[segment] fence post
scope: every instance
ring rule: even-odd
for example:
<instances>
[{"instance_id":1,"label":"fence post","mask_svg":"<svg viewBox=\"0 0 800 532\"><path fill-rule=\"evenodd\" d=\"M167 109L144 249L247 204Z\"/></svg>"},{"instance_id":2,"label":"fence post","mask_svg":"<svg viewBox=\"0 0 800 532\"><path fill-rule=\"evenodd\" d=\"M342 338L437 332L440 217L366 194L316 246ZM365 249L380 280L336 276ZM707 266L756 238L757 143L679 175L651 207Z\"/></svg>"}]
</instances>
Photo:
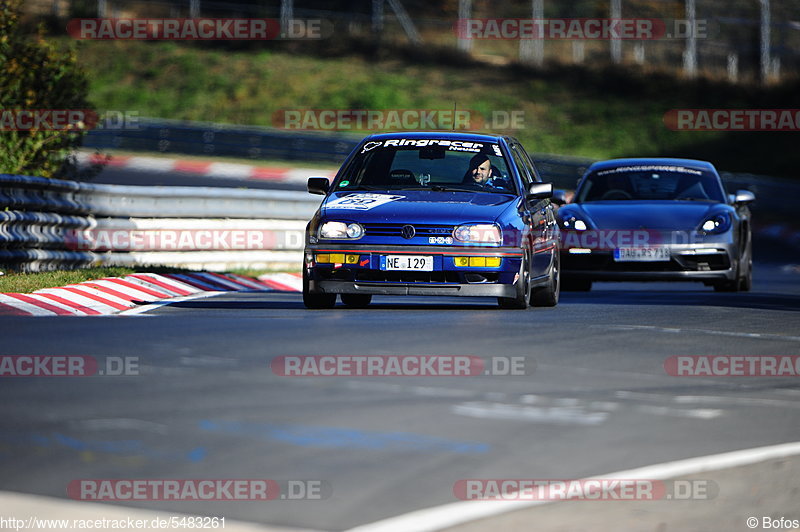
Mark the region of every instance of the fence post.
<instances>
[{"instance_id":1,"label":"fence post","mask_svg":"<svg viewBox=\"0 0 800 532\"><path fill-rule=\"evenodd\" d=\"M610 52L612 61L615 65L621 63L622 55L621 40L617 38L610 38ZM611 0L610 7L610 19L615 20L621 18L621 0Z\"/></svg>"},{"instance_id":2,"label":"fence post","mask_svg":"<svg viewBox=\"0 0 800 532\"><path fill-rule=\"evenodd\" d=\"M458 37L458 50L465 52L469 52L472 47L472 40L464 33L468 30L467 20L471 18L471 10L472 4L471 0L459 0L458 7L458 19L457 26L459 34Z\"/></svg>"},{"instance_id":3,"label":"fence post","mask_svg":"<svg viewBox=\"0 0 800 532\"><path fill-rule=\"evenodd\" d=\"M519 47L519 55L521 63L531 63L540 67L543 63L544 50L543 49L544 44L543 35L539 35L535 39L521 39ZM540 21L544 18L543 11L543 0L532 0L532 19ZM542 28L541 21L534 27Z\"/></svg>"},{"instance_id":4,"label":"fence post","mask_svg":"<svg viewBox=\"0 0 800 532\"><path fill-rule=\"evenodd\" d=\"M684 53L684 71L686 76L691 77L695 77L697 69L697 52L696 29L696 9L695 0L685 0L685 10L689 32L686 42L686 47Z\"/></svg>"},{"instance_id":5,"label":"fence post","mask_svg":"<svg viewBox=\"0 0 800 532\"><path fill-rule=\"evenodd\" d=\"M770 32L771 17L770 8L770 0L760 0L760 58L761 82L765 84L769 81L771 67L770 54L770 41L771 37Z\"/></svg>"},{"instance_id":6,"label":"fence post","mask_svg":"<svg viewBox=\"0 0 800 532\"><path fill-rule=\"evenodd\" d=\"M293 19L293 0L281 0L280 15L280 28L282 37L290 34L290 25Z\"/></svg>"},{"instance_id":7,"label":"fence post","mask_svg":"<svg viewBox=\"0 0 800 532\"><path fill-rule=\"evenodd\" d=\"M384 0L372 0L372 32L376 37L380 35L383 30L384 6Z\"/></svg>"},{"instance_id":8,"label":"fence post","mask_svg":"<svg viewBox=\"0 0 800 532\"><path fill-rule=\"evenodd\" d=\"M738 54L732 52L728 54L727 61L727 70L728 80L733 83L736 83L738 80Z\"/></svg>"},{"instance_id":9,"label":"fence post","mask_svg":"<svg viewBox=\"0 0 800 532\"><path fill-rule=\"evenodd\" d=\"M189 7L189 18L198 18L200 15L200 0L190 0Z\"/></svg>"},{"instance_id":10,"label":"fence post","mask_svg":"<svg viewBox=\"0 0 800 532\"><path fill-rule=\"evenodd\" d=\"M97 0L97 17L99 18L103 18L107 17L107 0Z\"/></svg>"}]
</instances>

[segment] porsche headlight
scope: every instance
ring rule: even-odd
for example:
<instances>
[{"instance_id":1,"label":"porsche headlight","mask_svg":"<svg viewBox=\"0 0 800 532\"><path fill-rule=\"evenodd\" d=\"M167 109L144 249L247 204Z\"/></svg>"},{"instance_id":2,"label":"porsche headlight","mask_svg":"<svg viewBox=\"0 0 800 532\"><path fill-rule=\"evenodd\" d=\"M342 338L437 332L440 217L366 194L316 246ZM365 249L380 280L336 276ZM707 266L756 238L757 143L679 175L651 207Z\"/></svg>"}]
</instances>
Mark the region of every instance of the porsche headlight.
<instances>
[{"instance_id":1,"label":"porsche headlight","mask_svg":"<svg viewBox=\"0 0 800 532\"><path fill-rule=\"evenodd\" d=\"M453 236L457 241L471 243L500 243L502 240L500 230L496 225L490 224L471 224L458 226L453 231Z\"/></svg>"},{"instance_id":2,"label":"porsche headlight","mask_svg":"<svg viewBox=\"0 0 800 532\"><path fill-rule=\"evenodd\" d=\"M325 239L357 239L362 237L364 233L364 227L357 223L349 223L333 221L329 221L322 224L319 230L319 237Z\"/></svg>"},{"instance_id":3,"label":"porsche headlight","mask_svg":"<svg viewBox=\"0 0 800 532\"><path fill-rule=\"evenodd\" d=\"M731 225L731 219L729 214L725 213L720 213L710 217L703 222L700 227L701 231L707 234L719 234L728 230Z\"/></svg>"}]
</instances>

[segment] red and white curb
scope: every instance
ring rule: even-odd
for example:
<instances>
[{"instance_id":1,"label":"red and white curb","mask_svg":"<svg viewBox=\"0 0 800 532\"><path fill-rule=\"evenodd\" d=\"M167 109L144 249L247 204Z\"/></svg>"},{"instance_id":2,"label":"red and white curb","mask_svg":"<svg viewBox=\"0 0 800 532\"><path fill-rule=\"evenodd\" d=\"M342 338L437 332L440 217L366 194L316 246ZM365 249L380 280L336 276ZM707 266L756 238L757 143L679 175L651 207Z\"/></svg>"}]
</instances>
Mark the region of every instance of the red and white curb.
<instances>
[{"instance_id":1,"label":"red and white curb","mask_svg":"<svg viewBox=\"0 0 800 532\"><path fill-rule=\"evenodd\" d=\"M199 160L188 160L140 156L113 156L106 164L110 167L149 172L168 173L178 173L210 178L242 180L263 180L287 183L301 183L305 184L310 176L327 177L331 179L336 175L336 169L330 169L266 166L259 166L236 163L218 162ZM105 163L105 158L94 154L79 152L78 160L83 166L95 163Z\"/></svg>"},{"instance_id":2,"label":"red and white curb","mask_svg":"<svg viewBox=\"0 0 800 532\"><path fill-rule=\"evenodd\" d=\"M204 273L171 274L137 273L122 277L104 278L56 288L45 288L29 294L15 293L0 293L0 315L39 316L79 316L125 314L137 314L168 303L209 296L231 291L282 291L297 292L302 290L301 274L267 274L255 279L234 274Z\"/></svg>"}]
</instances>

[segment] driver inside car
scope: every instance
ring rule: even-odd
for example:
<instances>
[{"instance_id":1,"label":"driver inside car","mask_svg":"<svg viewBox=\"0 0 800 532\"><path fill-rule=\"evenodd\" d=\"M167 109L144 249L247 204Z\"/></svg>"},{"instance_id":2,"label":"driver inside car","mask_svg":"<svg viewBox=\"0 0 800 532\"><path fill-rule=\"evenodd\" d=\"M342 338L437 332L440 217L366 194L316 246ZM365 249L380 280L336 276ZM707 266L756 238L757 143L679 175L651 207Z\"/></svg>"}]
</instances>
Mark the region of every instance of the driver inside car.
<instances>
[{"instance_id":1,"label":"driver inside car","mask_svg":"<svg viewBox=\"0 0 800 532\"><path fill-rule=\"evenodd\" d=\"M479 185L485 188L495 188L508 190L508 183L501 177L495 174L496 170L491 164L490 158L484 154L477 154L470 159L469 168L464 177L464 183L474 184Z\"/></svg>"}]
</instances>

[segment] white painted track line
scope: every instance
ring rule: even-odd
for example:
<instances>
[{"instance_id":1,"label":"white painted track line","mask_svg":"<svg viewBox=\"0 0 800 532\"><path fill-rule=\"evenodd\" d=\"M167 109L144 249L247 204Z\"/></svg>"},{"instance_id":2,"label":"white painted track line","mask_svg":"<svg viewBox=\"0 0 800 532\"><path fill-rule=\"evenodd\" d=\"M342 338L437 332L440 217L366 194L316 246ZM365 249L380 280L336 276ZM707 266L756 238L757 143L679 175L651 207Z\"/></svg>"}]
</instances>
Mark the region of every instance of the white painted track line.
<instances>
[{"instance_id":1,"label":"white painted track line","mask_svg":"<svg viewBox=\"0 0 800 532\"><path fill-rule=\"evenodd\" d=\"M531 507L555 503L559 501L522 501L518 500L500 501L487 501L480 500L457 502L412 512L353 528L346 532L434 532L473 521L487 518ZM714 471L743 466L778 458L783 458L800 454L800 441L775 445L741 450L669 462L606 474L593 476L592 479L638 479L663 480L710 471Z\"/></svg>"}]
</instances>

